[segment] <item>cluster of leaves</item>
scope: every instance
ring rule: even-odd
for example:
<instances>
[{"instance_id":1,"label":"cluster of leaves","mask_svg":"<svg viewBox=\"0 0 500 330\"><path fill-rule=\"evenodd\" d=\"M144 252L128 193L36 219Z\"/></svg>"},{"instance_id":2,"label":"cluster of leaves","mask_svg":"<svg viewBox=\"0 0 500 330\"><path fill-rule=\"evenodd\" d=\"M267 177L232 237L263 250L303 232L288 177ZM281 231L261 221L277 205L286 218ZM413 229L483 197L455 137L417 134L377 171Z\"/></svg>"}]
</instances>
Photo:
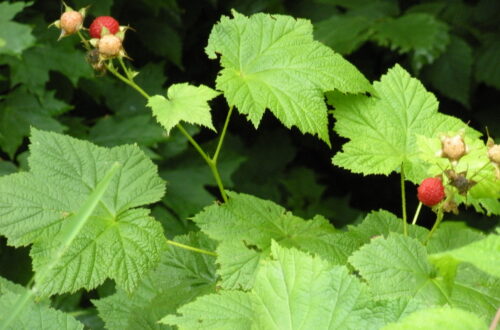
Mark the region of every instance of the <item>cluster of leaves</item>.
<instances>
[{"instance_id":1,"label":"cluster of leaves","mask_svg":"<svg viewBox=\"0 0 500 330\"><path fill-rule=\"evenodd\" d=\"M317 175L305 167L286 168L296 153L289 145L289 138L276 132L264 132L250 149L237 136L228 136L217 164L223 185L239 192L227 191L228 201L220 204L205 186L214 186L211 168L187 151L187 139L175 128L188 123L186 131L193 136L203 127L216 132L210 101L222 95L229 106L259 128L267 109L287 128L294 127L330 145L329 113L336 119L335 132L348 140L332 160L335 166L366 176L399 172L404 180L415 183L442 172L447 160L437 156L440 134L463 131L471 152L460 161L461 170L472 170L478 182L460 202L486 214L500 215L500 184L479 133L457 118L438 112L437 98L398 64L372 84L357 68L336 52L313 38L313 26L309 20L259 13L248 17L233 10L232 17L223 16L211 31L205 51L210 60L220 59L221 69L215 81L203 84L175 83L164 92L163 63L144 64L135 82L152 95L147 100L129 92L109 77L95 78L70 37L56 44L57 31L46 32L42 17L34 15L40 30L12 20L28 3L1 3L1 24L21 37L13 41L8 33L0 36L0 63L6 65L6 95L0 104L0 147L11 161L0 162L2 174L14 173L0 177L0 232L9 247L28 250L34 273L33 282L24 287L0 276L0 325L10 329L82 329L85 325L92 328L123 329L161 328L202 329L310 328L315 329L437 329L442 328L485 329L500 305L500 231L485 233L458 223L444 223L434 231L415 225L409 226L390 211L379 210L362 217L357 211L342 212L340 199L322 197L325 187L317 183ZM398 19L393 1L375 2L364 10L381 12L374 20L361 19L365 1L321 1L348 9L336 19L345 21L343 36L355 31L361 36L350 51L369 39L409 52L416 68L440 60L451 46L442 40L451 40L446 25L431 15L412 12L435 7L410 8ZM49 90L51 71L58 71L73 84L113 110L114 115L100 118L90 125L79 117L57 117L72 108ZM148 1L147 9L176 16L179 10L174 1ZM163 36L175 35L167 25L144 22L152 30L165 31L145 36L150 47ZM180 54L171 49L153 47L153 51L181 69ZM429 27L409 45L401 33L418 23ZM106 14L113 2L104 1L96 7L96 14ZM288 193L283 201L294 214L269 199L279 200L283 189ZM205 150L219 150L214 141L199 144ZM358 225L334 226L325 216L340 224L359 219ZM92 308L80 304L90 291ZM30 135L29 151L24 152L23 138ZM215 167L215 156L207 163ZM80 139L59 133L66 131ZM318 25L318 34L326 28Z\"/></svg>"}]
</instances>

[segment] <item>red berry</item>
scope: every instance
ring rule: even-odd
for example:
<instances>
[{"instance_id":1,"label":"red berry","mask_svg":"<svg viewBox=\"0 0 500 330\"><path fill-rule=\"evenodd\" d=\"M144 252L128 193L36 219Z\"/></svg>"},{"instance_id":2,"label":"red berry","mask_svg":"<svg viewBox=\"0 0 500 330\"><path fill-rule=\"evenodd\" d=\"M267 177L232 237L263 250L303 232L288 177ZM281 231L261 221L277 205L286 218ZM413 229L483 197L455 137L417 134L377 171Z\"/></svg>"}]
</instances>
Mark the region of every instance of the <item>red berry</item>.
<instances>
[{"instance_id":1,"label":"red berry","mask_svg":"<svg viewBox=\"0 0 500 330\"><path fill-rule=\"evenodd\" d=\"M109 31L110 34L116 34L119 30L119 23L117 20L110 16L99 16L92 22L89 28L89 32L91 37L94 38L101 38L102 34L102 29L105 28Z\"/></svg>"},{"instance_id":2,"label":"red berry","mask_svg":"<svg viewBox=\"0 0 500 330\"><path fill-rule=\"evenodd\" d=\"M443 185L441 179L437 178L425 178L422 182L418 188L417 192L417 196L420 202L427 206L433 206L437 204L443 200L445 196L444 186Z\"/></svg>"}]
</instances>

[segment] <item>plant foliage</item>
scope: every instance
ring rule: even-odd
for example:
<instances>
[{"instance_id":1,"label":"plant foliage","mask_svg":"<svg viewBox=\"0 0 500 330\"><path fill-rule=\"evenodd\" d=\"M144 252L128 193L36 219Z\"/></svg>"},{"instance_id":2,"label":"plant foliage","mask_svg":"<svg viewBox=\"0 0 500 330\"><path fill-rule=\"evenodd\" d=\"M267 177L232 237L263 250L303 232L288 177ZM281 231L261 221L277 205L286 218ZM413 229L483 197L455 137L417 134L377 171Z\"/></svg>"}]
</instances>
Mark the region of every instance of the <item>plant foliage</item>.
<instances>
[{"instance_id":1,"label":"plant foliage","mask_svg":"<svg viewBox=\"0 0 500 330\"><path fill-rule=\"evenodd\" d=\"M498 18L500 7L495 1L442 1L405 3L397 0L201 1L149 0L142 3L108 0L92 3L78 32L61 34L60 5L51 1L0 3L0 329L448 329L496 329L500 303L500 222L500 195L499 126L495 116L500 87ZM91 40L86 29L93 16L112 15L123 25L116 37L122 48L117 56L104 53L98 40ZM429 208L418 202L415 186L427 177L440 177L445 188L445 199ZM61 5L66 12L89 5L84 0Z\"/></svg>"}]
</instances>

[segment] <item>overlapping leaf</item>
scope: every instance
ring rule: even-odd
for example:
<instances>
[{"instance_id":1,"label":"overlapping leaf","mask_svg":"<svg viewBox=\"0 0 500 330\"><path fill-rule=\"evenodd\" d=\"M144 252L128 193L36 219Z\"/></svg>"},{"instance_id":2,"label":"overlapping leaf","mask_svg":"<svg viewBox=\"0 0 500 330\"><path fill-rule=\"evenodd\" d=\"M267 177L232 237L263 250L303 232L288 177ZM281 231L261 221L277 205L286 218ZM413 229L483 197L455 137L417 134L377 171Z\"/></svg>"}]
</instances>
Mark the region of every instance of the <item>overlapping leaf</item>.
<instances>
[{"instance_id":1,"label":"overlapping leaf","mask_svg":"<svg viewBox=\"0 0 500 330\"><path fill-rule=\"evenodd\" d=\"M446 132L467 127L459 119L446 115L437 112L438 104L434 95L426 91L424 87L417 79L412 78L401 66L397 65L373 85L377 95L371 97L360 95L356 96L334 93L330 98L331 103L335 106L334 116L337 120L335 129L339 135L350 139L333 158L333 164L348 169L355 173L372 174L388 174L394 171L398 171L403 163L406 177L417 184L427 175L425 166L418 156L417 135L436 136L441 132ZM479 135L471 129L466 128L471 135Z\"/></svg>"},{"instance_id":2,"label":"overlapping leaf","mask_svg":"<svg viewBox=\"0 0 500 330\"><path fill-rule=\"evenodd\" d=\"M0 4L0 54L19 55L23 52L23 50L31 46L35 42L35 38L31 35L32 27L12 21L12 18L26 7L30 5L30 3L19 2L13 3L4 2Z\"/></svg>"},{"instance_id":3,"label":"overlapping leaf","mask_svg":"<svg viewBox=\"0 0 500 330\"><path fill-rule=\"evenodd\" d=\"M488 329L487 324L480 318L476 315L458 308L442 307L436 307L415 312L399 322L387 325L382 330L414 330L437 329L446 329L467 330L471 329L484 330Z\"/></svg>"},{"instance_id":4,"label":"overlapping leaf","mask_svg":"<svg viewBox=\"0 0 500 330\"><path fill-rule=\"evenodd\" d=\"M374 211L367 215L361 224L354 226L349 226L349 235L354 238L360 241L361 244L369 243L373 239L382 236L387 238L390 233L403 233L403 229L404 225L403 221L390 212L383 210ZM408 232L409 236L422 242L426 239L428 232L425 228L418 226L408 226Z\"/></svg>"},{"instance_id":5,"label":"overlapping leaf","mask_svg":"<svg viewBox=\"0 0 500 330\"><path fill-rule=\"evenodd\" d=\"M356 247L355 241L346 235L337 231L323 218L319 217L306 221L287 212L281 207L269 201L261 200L253 196L228 192L229 202L222 205L214 205L207 208L193 219L198 226L210 237L220 242L218 249L218 262L221 266L219 273L222 278L222 286L229 289L238 288L248 289L252 287L259 262L268 255L272 239L287 247L296 247L302 250L317 254L332 262L341 264L346 262L347 257Z\"/></svg>"},{"instance_id":6,"label":"overlapping leaf","mask_svg":"<svg viewBox=\"0 0 500 330\"><path fill-rule=\"evenodd\" d=\"M489 35L485 39L483 44L479 52L476 63L475 68L475 76L477 80L483 82L488 85L496 88L500 90L500 46L498 42L498 35Z\"/></svg>"},{"instance_id":7,"label":"overlapping leaf","mask_svg":"<svg viewBox=\"0 0 500 330\"><path fill-rule=\"evenodd\" d=\"M109 277L115 279L120 287L130 291L138 282L143 274L157 264L164 241L161 225L148 215L149 211L139 207L159 200L164 193L164 183L158 176L155 166L136 146L125 146L108 149L95 146L90 143L54 133L45 132L33 129L30 148L30 172L9 175L0 178L0 233L6 236L10 245L19 246L35 243L31 251L35 271L39 271L56 258L57 262L45 277L52 279L43 285L44 292L49 293L74 291L80 288L93 288ZM70 221L99 183L111 165L118 162L121 166L86 224L62 256L55 256L60 247L54 238L66 222Z\"/></svg>"},{"instance_id":8,"label":"overlapping leaf","mask_svg":"<svg viewBox=\"0 0 500 330\"><path fill-rule=\"evenodd\" d=\"M167 133L181 121L199 125L215 130L213 126L208 101L216 97L219 93L206 86L202 85L196 87L183 82L182 84L174 84L170 86L167 92L167 98L161 95L155 95L149 98L147 105L152 108L153 114L161 125L167 130Z\"/></svg>"},{"instance_id":9,"label":"overlapping leaf","mask_svg":"<svg viewBox=\"0 0 500 330\"><path fill-rule=\"evenodd\" d=\"M492 234L484 238L453 250L431 255L432 260L438 261L444 257L451 257L460 262L467 262L472 264L483 271L496 277L500 277L500 263L497 261L500 260L500 235Z\"/></svg>"},{"instance_id":10,"label":"overlapping leaf","mask_svg":"<svg viewBox=\"0 0 500 330\"><path fill-rule=\"evenodd\" d=\"M271 248L273 257L261 265L252 291L244 293L237 291L221 291L220 293L203 297L179 309L177 315L169 315L161 321L173 325L177 325L182 329L248 329L252 328L267 329L275 328L286 329L357 329L369 327L374 322L368 302L370 296L365 287L355 276L350 275L344 266L334 266L318 257L314 257L294 249L283 248L274 242Z\"/></svg>"},{"instance_id":11,"label":"overlapping leaf","mask_svg":"<svg viewBox=\"0 0 500 330\"><path fill-rule=\"evenodd\" d=\"M157 322L167 314L173 313L181 306L189 302L199 295L214 292L216 279L215 272L215 257L196 253L175 247L171 247L163 253L161 261L157 268L149 273L145 277L132 293L120 289L114 294L105 298L92 301L97 307L101 318L105 321L107 329L137 329L141 328L156 329L165 328ZM215 249L215 243L200 233L192 233L186 236L176 237L176 242L203 249L211 250Z\"/></svg>"},{"instance_id":12,"label":"overlapping leaf","mask_svg":"<svg viewBox=\"0 0 500 330\"><path fill-rule=\"evenodd\" d=\"M89 139L98 145L110 147L122 144L128 144L137 143L143 146L151 146L165 139L164 132L154 121L149 114L144 115L132 116L125 118L109 117L105 117L99 120L91 129L89 133Z\"/></svg>"},{"instance_id":13,"label":"overlapping leaf","mask_svg":"<svg viewBox=\"0 0 500 330\"><path fill-rule=\"evenodd\" d=\"M495 315L500 304L500 278L491 276L479 270L475 267L466 263L458 264L455 281L452 292L451 298L454 307L458 307L476 314L485 319L492 320Z\"/></svg>"},{"instance_id":14,"label":"overlapping leaf","mask_svg":"<svg viewBox=\"0 0 500 330\"><path fill-rule=\"evenodd\" d=\"M223 91L228 103L237 107L240 112L247 115L250 120L257 128L266 109L270 110L286 127L297 126L302 132L317 135L329 145L327 126L327 109L322 96L325 91L338 90L342 92L361 93L371 89L369 83L355 67L330 49L312 38L312 25L309 21L280 15L256 14L249 18L233 11L234 18L222 17L220 22L215 25L210 35L206 52L212 60L220 53L222 69L217 79L217 89Z\"/></svg>"},{"instance_id":15,"label":"overlapping leaf","mask_svg":"<svg viewBox=\"0 0 500 330\"><path fill-rule=\"evenodd\" d=\"M426 302L430 305L445 303L447 298L445 283L444 279L436 275L436 271L427 259L427 254L424 246L416 240L399 234L390 234L387 239L381 237L373 239L370 244L365 245L350 257L349 261L359 272L368 283L375 295L380 298L391 299L402 297L415 297Z\"/></svg>"},{"instance_id":16,"label":"overlapping leaf","mask_svg":"<svg viewBox=\"0 0 500 330\"><path fill-rule=\"evenodd\" d=\"M50 130L60 132L64 131L64 126L52 117L54 117L72 108L71 106L59 100L54 97L54 92L44 92L40 95L35 95L29 92L23 87L19 87L10 93L0 104L0 147L12 158L21 145L24 138L29 135L29 131L31 126L41 129Z\"/></svg>"},{"instance_id":17,"label":"overlapping leaf","mask_svg":"<svg viewBox=\"0 0 500 330\"><path fill-rule=\"evenodd\" d=\"M464 105L469 107L469 101L471 85L472 69L473 59L472 48L463 39L456 37L451 37L451 41L442 55L433 63L424 69L423 74L429 80L431 85L445 95L453 99L458 101Z\"/></svg>"},{"instance_id":18,"label":"overlapping leaf","mask_svg":"<svg viewBox=\"0 0 500 330\"><path fill-rule=\"evenodd\" d=\"M28 329L37 329L41 328L49 330L83 330L83 324L77 321L74 317L52 308L44 302L36 302L31 298L22 312L22 317L19 317L8 326L4 328L3 325L7 318L13 313L26 289L21 286L0 278L0 328L9 330Z\"/></svg>"},{"instance_id":19,"label":"overlapping leaf","mask_svg":"<svg viewBox=\"0 0 500 330\"><path fill-rule=\"evenodd\" d=\"M431 63L444 51L450 39L448 32L448 26L431 15L422 13L410 13L393 19L391 18L383 20L378 24L374 26L375 32L374 38L383 46L389 46L393 49L397 49L400 53L413 52L413 64L416 69L420 69L423 65Z\"/></svg>"}]
</instances>

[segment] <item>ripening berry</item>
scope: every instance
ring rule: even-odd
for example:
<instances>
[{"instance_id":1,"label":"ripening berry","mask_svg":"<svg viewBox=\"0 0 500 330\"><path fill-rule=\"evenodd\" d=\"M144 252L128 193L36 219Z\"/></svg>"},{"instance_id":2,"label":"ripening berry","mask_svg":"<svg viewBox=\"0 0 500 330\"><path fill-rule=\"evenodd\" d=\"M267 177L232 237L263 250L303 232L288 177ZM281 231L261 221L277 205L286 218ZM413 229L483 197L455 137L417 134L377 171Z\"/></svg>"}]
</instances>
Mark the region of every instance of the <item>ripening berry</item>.
<instances>
[{"instance_id":1,"label":"ripening berry","mask_svg":"<svg viewBox=\"0 0 500 330\"><path fill-rule=\"evenodd\" d=\"M59 25L62 30L63 35L69 35L73 34L79 30L82 26L83 22L83 16L80 12L76 11L66 11L61 15Z\"/></svg>"},{"instance_id":2,"label":"ripening berry","mask_svg":"<svg viewBox=\"0 0 500 330\"><path fill-rule=\"evenodd\" d=\"M445 198L445 194L444 187L442 183L441 179L432 177L434 178L428 178L424 179L418 188L417 192L417 196L420 202L427 206L433 206L439 203Z\"/></svg>"},{"instance_id":3,"label":"ripening berry","mask_svg":"<svg viewBox=\"0 0 500 330\"><path fill-rule=\"evenodd\" d=\"M109 33L113 35L117 33L120 30L119 23L117 20L110 16L99 16L92 22L89 28L89 33L92 38L101 38L103 35L103 28L106 28Z\"/></svg>"},{"instance_id":4,"label":"ripening berry","mask_svg":"<svg viewBox=\"0 0 500 330\"><path fill-rule=\"evenodd\" d=\"M117 36L110 34L106 35L104 35L99 41L97 45L97 47L99 51L99 53L105 57L114 57L119 55L121 50L122 50L122 41Z\"/></svg>"},{"instance_id":5,"label":"ripening berry","mask_svg":"<svg viewBox=\"0 0 500 330\"><path fill-rule=\"evenodd\" d=\"M500 145L494 144L488 148L488 155L491 161L499 165L500 165Z\"/></svg>"},{"instance_id":6,"label":"ripening berry","mask_svg":"<svg viewBox=\"0 0 500 330\"><path fill-rule=\"evenodd\" d=\"M467 153L467 148L462 136L460 135L456 135L452 137L442 137L441 139L442 149L441 156L449 159L452 161L457 161L463 156Z\"/></svg>"}]
</instances>

